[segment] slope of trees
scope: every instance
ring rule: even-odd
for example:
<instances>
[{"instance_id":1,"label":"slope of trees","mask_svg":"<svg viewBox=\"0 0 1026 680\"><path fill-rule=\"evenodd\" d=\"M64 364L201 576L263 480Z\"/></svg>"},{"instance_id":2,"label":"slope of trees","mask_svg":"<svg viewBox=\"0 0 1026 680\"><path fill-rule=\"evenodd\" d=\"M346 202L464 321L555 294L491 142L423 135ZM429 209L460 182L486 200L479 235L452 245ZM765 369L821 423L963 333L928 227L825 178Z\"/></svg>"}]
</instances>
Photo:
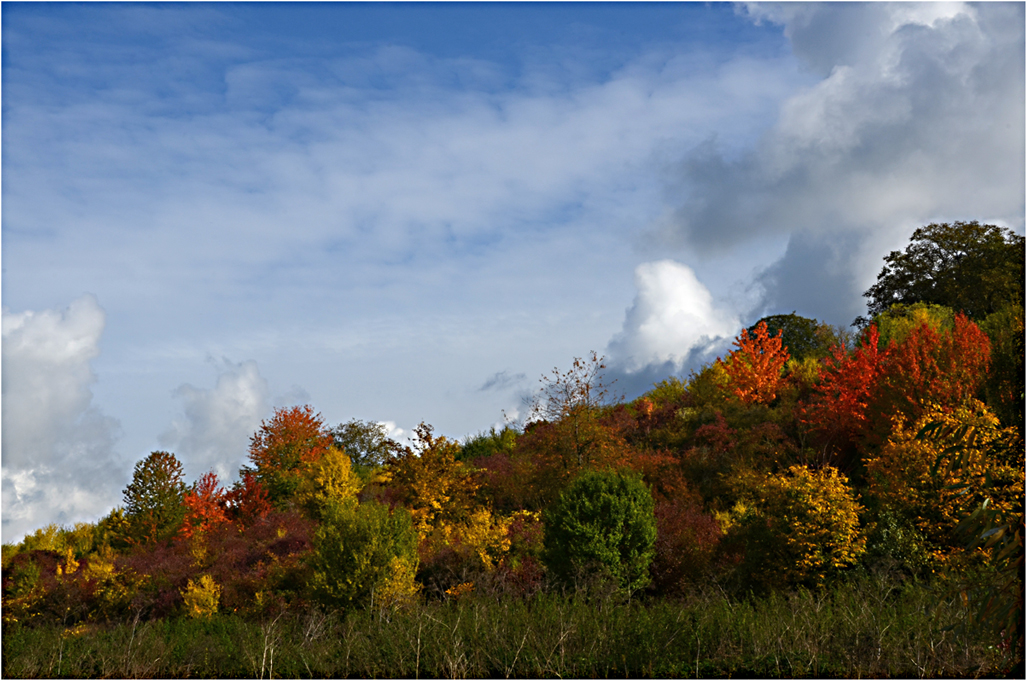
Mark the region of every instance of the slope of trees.
<instances>
[{"instance_id":1,"label":"slope of trees","mask_svg":"<svg viewBox=\"0 0 1026 680\"><path fill-rule=\"evenodd\" d=\"M121 506L95 524L42 528L16 545L3 545L3 617L5 632L56 624L65 629L140 621L239 618L267 624L290 612L333 612L351 618L373 611L386 618L428 603L532 601L585 588L651 605L714 588L733 597L836 589L859 574L889 573L909 583L957 584L960 603L993 603L980 593L1018 593L1003 621L1022 611L1023 439L1022 307L1021 238L974 222L919 229L906 252L889 254L878 282L868 293L872 316L854 336L796 314L771 316L742 331L730 353L684 379L672 376L629 404L611 396L597 354L544 378L529 423L456 442L421 424L410 447L391 441L379 425L353 420L331 428L310 405L279 409L252 435L248 464L228 488L211 471L187 486L175 454L157 451L138 462ZM1021 658L1022 626L994 628L1008 659Z\"/></svg>"}]
</instances>

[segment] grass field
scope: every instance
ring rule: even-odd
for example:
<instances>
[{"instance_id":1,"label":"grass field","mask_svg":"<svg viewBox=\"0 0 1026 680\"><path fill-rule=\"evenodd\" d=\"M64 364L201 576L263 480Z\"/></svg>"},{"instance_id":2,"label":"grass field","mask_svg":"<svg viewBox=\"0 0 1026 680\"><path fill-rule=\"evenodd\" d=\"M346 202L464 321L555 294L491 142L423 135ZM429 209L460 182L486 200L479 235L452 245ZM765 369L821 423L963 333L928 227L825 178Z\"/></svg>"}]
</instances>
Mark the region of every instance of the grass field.
<instances>
[{"instance_id":1,"label":"grass field","mask_svg":"<svg viewBox=\"0 0 1026 680\"><path fill-rule=\"evenodd\" d=\"M205 621L184 618L64 627L17 625L3 630L3 677L854 677L993 677L1007 674L1012 658L990 640L945 629L965 616L960 605L947 601L930 585L912 582L899 583L865 576L816 592L804 591L746 599L731 598L713 590L698 591L685 600L624 600L599 589L570 595L542 593L527 599L497 599L471 596L458 601L420 603L398 611L327 612L317 609L289 612L259 621L221 614Z\"/></svg>"}]
</instances>

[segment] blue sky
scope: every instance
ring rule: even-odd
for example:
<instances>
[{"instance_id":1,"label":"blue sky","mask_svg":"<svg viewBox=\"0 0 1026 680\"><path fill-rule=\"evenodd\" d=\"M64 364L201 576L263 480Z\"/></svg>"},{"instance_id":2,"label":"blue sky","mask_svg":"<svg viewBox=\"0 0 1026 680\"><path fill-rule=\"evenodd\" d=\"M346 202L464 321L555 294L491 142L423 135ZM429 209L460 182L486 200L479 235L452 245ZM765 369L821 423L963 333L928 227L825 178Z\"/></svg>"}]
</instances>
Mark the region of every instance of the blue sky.
<instances>
[{"instance_id":1,"label":"blue sky","mask_svg":"<svg viewBox=\"0 0 1026 680\"><path fill-rule=\"evenodd\" d=\"M45 524L94 519L117 503L135 462L157 447L177 453L191 480L211 468L230 478L244 460L249 436L274 407L309 402L332 424L355 418L385 422L399 438L423 420L458 439L520 414L540 375L596 349L629 397L669 374L683 374L720 353L740 327L766 314L793 311L845 326L865 309L860 294L873 282L885 255L928 221L976 219L1024 230L1023 5L789 4L785 6L679 3L341 3L4 3L2 9L3 540Z\"/></svg>"}]
</instances>

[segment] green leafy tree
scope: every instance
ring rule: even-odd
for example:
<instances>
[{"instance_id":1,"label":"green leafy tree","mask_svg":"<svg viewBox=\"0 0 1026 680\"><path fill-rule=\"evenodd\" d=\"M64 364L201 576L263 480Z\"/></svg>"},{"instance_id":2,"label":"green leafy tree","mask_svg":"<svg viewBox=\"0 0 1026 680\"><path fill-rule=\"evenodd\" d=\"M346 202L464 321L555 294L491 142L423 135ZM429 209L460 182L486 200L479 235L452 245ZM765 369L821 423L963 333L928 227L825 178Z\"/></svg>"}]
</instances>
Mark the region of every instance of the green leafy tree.
<instances>
[{"instance_id":1,"label":"green leafy tree","mask_svg":"<svg viewBox=\"0 0 1026 680\"><path fill-rule=\"evenodd\" d=\"M828 355L833 347L840 341L835 330L830 326L815 319L803 317L793 312L789 314L775 315L764 317L747 329L748 336L754 336L760 323L765 323L770 337L780 336L784 347L792 359L800 361L808 357L822 358Z\"/></svg>"},{"instance_id":2,"label":"green leafy tree","mask_svg":"<svg viewBox=\"0 0 1026 680\"><path fill-rule=\"evenodd\" d=\"M901 345L920 325L927 324L936 332L950 333L954 327L955 311L948 307L922 302L918 302L910 305L899 304L892 305L889 309L879 314L874 318L879 334L879 346L882 351L892 345Z\"/></svg>"},{"instance_id":3,"label":"green leafy tree","mask_svg":"<svg viewBox=\"0 0 1026 680\"><path fill-rule=\"evenodd\" d=\"M646 586L650 580L649 567L655 554L656 526L653 497L639 475L624 471L594 470L581 473L563 493L557 502L544 513L545 535L544 561L552 574L564 584L570 584L579 576L605 572L615 578L622 589L630 593Z\"/></svg>"},{"instance_id":4,"label":"green leafy tree","mask_svg":"<svg viewBox=\"0 0 1026 680\"><path fill-rule=\"evenodd\" d=\"M173 454L163 451L154 451L135 465L132 481L123 492L127 537L130 542L141 544L164 540L173 537L179 530L185 518L186 508L183 501L187 488L183 481L183 466Z\"/></svg>"},{"instance_id":5,"label":"green leafy tree","mask_svg":"<svg viewBox=\"0 0 1026 680\"><path fill-rule=\"evenodd\" d=\"M370 467L379 467L402 452L402 446L388 437L386 427L381 423L363 421L352 419L333 428L331 434L335 446L347 454L355 466Z\"/></svg>"},{"instance_id":6,"label":"green leafy tree","mask_svg":"<svg viewBox=\"0 0 1026 680\"><path fill-rule=\"evenodd\" d=\"M1024 347L1024 308L1022 304L1006 304L982 321L980 327L991 340L991 368L985 385L986 401L998 416L1004 426L1017 426L1021 440L1023 436L1023 424L1026 419L1024 379L1024 358L1026 354Z\"/></svg>"},{"instance_id":7,"label":"green leafy tree","mask_svg":"<svg viewBox=\"0 0 1026 680\"><path fill-rule=\"evenodd\" d=\"M400 506L390 509L387 505L371 502L359 504L352 501L329 503L313 541L313 551L310 561L313 572L310 585L316 597L327 604L345 607L362 606L370 604L394 604L405 596L411 597L418 591L414 579L418 562L418 535L408 511Z\"/></svg>"},{"instance_id":8,"label":"green leafy tree","mask_svg":"<svg viewBox=\"0 0 1026 680\"><path fill-rule=\"evenodd\" d=\"M1023 304L1024 238L1006 229L973 221L929 225L915 231L905 252L893 251L884 259L886 263L875 284L863 296L869 299L868 307L870 315L880 314L895 304L911 304L924 302L946 306L975 320L981 320L1007 303Z\"/></svg>"},{"instance_id":9,"label":"green leafy tree","mask_svg":"<svg viewBox=\"0 0 1026 680\"><path fill-rule=\"evenodd\" d=\"M508 425L497 431L494 426L487 433L482 432L472 437L467 437L462 444L460 453L456 457L461 460L469 461L488 456L499 454L511 454L515 449L519 433L517 429Z\"/></svg>"}]
</instances>

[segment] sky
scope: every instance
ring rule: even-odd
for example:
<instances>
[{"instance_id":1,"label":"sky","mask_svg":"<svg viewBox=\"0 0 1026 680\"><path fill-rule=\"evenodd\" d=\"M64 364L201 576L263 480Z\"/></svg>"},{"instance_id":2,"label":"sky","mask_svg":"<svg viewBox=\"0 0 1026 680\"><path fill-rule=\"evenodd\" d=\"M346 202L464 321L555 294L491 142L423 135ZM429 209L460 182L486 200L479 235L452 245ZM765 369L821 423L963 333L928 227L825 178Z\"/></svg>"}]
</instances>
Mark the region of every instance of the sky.
<instances>
[{"instance_id":1,"label":"sky","mask_svg":"<svg viewBox=\"0 0 1026 680\"><path fill-rule=\"evenodd\" d=\"M768 314L793 312L845 327L860 313L886 253L904 248L915 228L934 222L975 219L1023 233L1026 177L1023 4L422 3L3 3L2 20L2 539L9 543L50 522L94 521L119 503L135 463L155 449L175 452L190 482L213 469L229 484L246 460L249 437L276 408L310 403L330 426L353 418L384 423L400 441L421 421L458 440L521 417L542 376L594 351L605 356L615 391L630 399L671 375L684 377L726 350L741 328Z\"/></svg>"}]
</instances>

